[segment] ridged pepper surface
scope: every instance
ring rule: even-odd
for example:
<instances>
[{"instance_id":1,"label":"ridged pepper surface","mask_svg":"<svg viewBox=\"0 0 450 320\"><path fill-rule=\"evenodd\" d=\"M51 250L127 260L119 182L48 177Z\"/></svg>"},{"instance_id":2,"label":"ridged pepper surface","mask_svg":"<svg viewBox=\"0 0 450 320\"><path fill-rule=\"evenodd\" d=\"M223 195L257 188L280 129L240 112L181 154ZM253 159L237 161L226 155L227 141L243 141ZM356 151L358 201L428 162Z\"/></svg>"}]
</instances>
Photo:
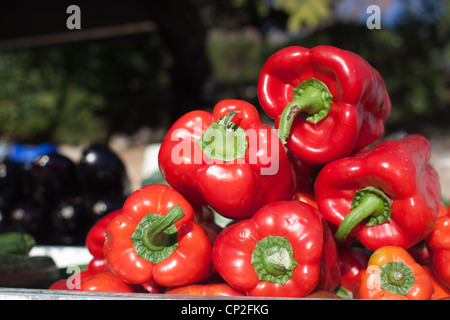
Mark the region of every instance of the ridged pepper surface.
<instances>
[{"instance_id":1,"label":"ridged pepper surface","mask_svg":"<svg viewBox=\"0 0 450 320\"><path fill-rule=\"evenodd\" d=\"M161 145L158 158L160 170L169 185L181 193L195 206L208 205L224 217L236 220L249 218L259 209L265 205L273 202L291 199L295 188L295 181L291 164L278 136L272 128L262 123L258 111L252 104L242 100L228 99L217 102L212 113L200 110L191 111L177 120L168 131Z\"/></svg>"},{"instance_id":2,"label":"ridged pepper surface","mask_svg":"<svg viewBox=\"0 0 450 320\"><path fill-rule=\"evenodd\" d=\"M298 46L291 46L282 49L272 55L266 62L260 74L257 88L259 101L265 112L276 121L275 126L279 131L279 135L288 150L301 159L312 164L320 165L351 154L378 140L384 134L384 122L390 113L391 103L384 81L378 72L366 60L354 53L331 46L318 46L311 49Z\"/></svg>"},{"instance_id":3,"label":"ridged pepper surface","mask_svg":"<svg viewBox=\"0 0 450 320\"><path fill-rule=\"evenodd\" d=\"M315 291L326 291L333 292L339 283L340 277L336 244L325 220L317 209L302 201L282 201L267 205L256 212L252 218L240 221L227 227L218 236L213 248L213 262L217 271L228 284L250 296L304 297Z\"/></svg>"},{"instance_id":4,"label":"ridged pepper surface","mask_svg":"<svg viewBox=\"0 0 450 320\"><path fill-rule=\"evenodd\" d=\"M104 247L105 257L111 272L130 284L145 284L153 281L162 286L179 286L201 281L209 276L212 267L211 254L212 247L208 238L201 226L194 222L194 210L188 201L178 192L167 185L153 184L142 187L134 192L126 199L121 214L114 218L107 226Z\"/></svg>"},{"instance_id":5,"label":"ridged pepper surface","mask_svg":"<svg viewBox=\"0 0 450 320\"><path fill-rule=\"evenodd\" d=\"M389 140L362 151L351 157L347 157L336 160L326 165L320 172L315 182L315 188L316 200L320 210L327 220L338 227L335 236L338 241L344 241L349 235L358 237L361 244L372 251L384 246L399 246L406 249L425 239L436 224L440 205L440 183L438 173L429 163L431 152L430 142L423 136L415 134L406 136L398 140Z\"/></svg>"}]
</instances>

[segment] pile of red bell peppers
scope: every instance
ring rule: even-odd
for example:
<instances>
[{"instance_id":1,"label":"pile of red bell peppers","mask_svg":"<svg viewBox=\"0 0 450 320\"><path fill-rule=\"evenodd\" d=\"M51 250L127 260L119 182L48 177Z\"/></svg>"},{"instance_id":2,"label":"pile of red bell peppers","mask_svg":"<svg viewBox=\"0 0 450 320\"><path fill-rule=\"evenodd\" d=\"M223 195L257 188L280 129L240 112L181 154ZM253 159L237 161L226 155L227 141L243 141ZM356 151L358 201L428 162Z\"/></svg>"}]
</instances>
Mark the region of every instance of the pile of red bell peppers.
<instances>
[{"instance_id":1,"label":"pile of red bell peppers","mask_svg":"<svg viewBox=\"0 0 450 320\"><path fill-rule=\"evenodd\" d=\"M56 282L50 289L159 293L167 294L348 299L450 299L450 211L442 202L438 174L429 163L431 152L430 142L421 135L411 134L397 140L385 140L384 125L391 111L391 103L383 78L368 62L354 53L330 46L320 46L310 49L293 45L276 52L266 61L258 81L258 96L262 110L275 120L273 126L262 123L258 109L248 102L234 99L218 101L211 113L201 110L189 111L172 125L162 143L158 158L160 170L169 185L149 184L135 191L127 198L122 209L110 213L96 223L87 236L86 245L93 258L87 269L81 272L76 284L73 277ZM215 218L219 215L231 220L226 226L217 226Z\"/></svg>"}]
</instances>

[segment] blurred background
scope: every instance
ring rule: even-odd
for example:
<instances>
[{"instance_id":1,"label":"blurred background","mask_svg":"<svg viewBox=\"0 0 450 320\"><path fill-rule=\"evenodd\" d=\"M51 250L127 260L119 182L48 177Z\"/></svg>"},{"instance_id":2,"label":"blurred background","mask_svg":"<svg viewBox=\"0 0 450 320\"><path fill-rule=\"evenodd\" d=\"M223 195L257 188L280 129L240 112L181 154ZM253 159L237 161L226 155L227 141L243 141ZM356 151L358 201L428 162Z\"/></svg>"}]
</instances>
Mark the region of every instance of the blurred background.
<instances>
[{"instance_id":1,"label":"blurred background","mask_svg":"<svg viewBox=\"0 0 450 320\"><path fill-rule=\"evenodd\" d=\"M2 8L0 24L0 134L4 139L33 143L44 141L73 144L106 141L119 132L132 135L144 130L151 131L167 125L184 111L212 106L221 98L241 98L258 105L256 93L257 78L266 59L277 50L288 45L314 46L328 44L356 52L378 69L385 80L393 103L392 113L387 128L417 128L427 123L447 125L450 113L449 71L450 67L449 18L450 2L446 0L237 0L226 1L194 0L148 1L95 1L77 1L81 12L81 30L68 30L66 26L68 1L13 1ZM369 29L366 23L371 14L365 11L373 3L381 8L381 29Z\"/></svg>"},{"instance_id":2,"label":"blurred background","mask_svg":"<svg viewBox=\"0 0 450 320\"><path fill-rule=\"evenodd\" d=\"M0 17L0 140L5 146L12 143L27 144L51 143L58 146L75 161L79 161L81 152L89 145L100 142L109 145L125 163L134 190L140 183L143 154L148 145L160 142L171 123L186 111L197 109L210 110L220 99L233 98L246 100L258 107L265 122L271 123L259 106L256 90L258 77L265 60L276 51L290 45L313 47L317 45L333 45L359 54L382 73L394 107L386 125L386 135L409 133L422 133L432 140L434 149L433 162L442 176L444 195L450 197L447 177L450 173L450 42L450 0L244 0L214 1L210 0L130 1L26 1L18 0L3 4ZM81 29L69 30L66 24L71 14L65 11L70 4L79 5L81 16ZM367 24L373 12L366 12L371 4L380 7L380 28L369 28Z\"/></svg>"}]
</instances>

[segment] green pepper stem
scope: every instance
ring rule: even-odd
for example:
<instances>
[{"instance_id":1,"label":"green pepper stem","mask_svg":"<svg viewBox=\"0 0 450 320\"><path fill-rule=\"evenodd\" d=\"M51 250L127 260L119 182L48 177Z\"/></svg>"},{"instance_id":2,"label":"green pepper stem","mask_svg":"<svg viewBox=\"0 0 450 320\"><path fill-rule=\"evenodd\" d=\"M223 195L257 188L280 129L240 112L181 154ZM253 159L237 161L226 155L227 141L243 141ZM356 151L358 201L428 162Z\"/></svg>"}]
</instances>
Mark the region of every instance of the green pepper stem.
<instances>
[{"instance_id":1,"label":"green pepper stem","mask_svg":"<svg viewBox=\"0 0 450 320\"><path fill-rule=\"evenodd\" d=\"M307 114L306 120L314 124L325 118L328 115L331 105L332 96L325 84L318 80L312 78L303 82L297 87L294 90L294 98L284 109L281 115L278 128L279 132L279 137L284 144L289 136L295 116L301 114Z\"/></svg>"},{"instance_id":2,"label":"green pepper stem","mask_svg":"<svg viewBox=\"0 0 450 320\"><path fill-rule=\"evenodd\" d=\"M398 270L392 272L388 275L389 279L389 280L392 284L400 286L401 284L402 286L405 281L405 274L402 272Z\"/></svg>"},{"instance_id":3,"label":"green pepper stem","mask_svg":"<svg viewBox=\"0 0 450 320\"><path fill-rule=\"evenodd\" d=\"M337 231L335 235L336 240L341 241L345 241L350 233L353 229L357 225L365 219L373 215L378 215L382 214L385 210L385 201L379 195L369 192L362 195L359 200L359 204L350 211L339 226Z\"/></svg>"},{"instance_id":4,"label":"green pepper stem","mask_svg":"<svg viewBox=\"0 0 450 320\"><path fill-rule=\"evenodd\" d=\"M392 293L402 295L406 295L413 286L415 281L414 275L411 269L407 265L402 262L388 262L380 268L380 284L382 288Z\"/></svg>"},{"instance_id":5,"label":"green pepper stem","mask_svg":"<svg viewBox=\"0 0 450 320\"><path fill-rule=\"evenodd\" d=\"M224 161L231 161L239 158L243 158L248 147L248 144L246 136L246 131L231 121L235 114L241 111L235 110L214 122L205 130L201 138L197 142L202 149L203 153L210 159L216 159Z\"/></svg>"},{"instance_id":6,"label":"green pepper stem","mask_svg":"<svg viewBox=\"0 0 450 320\"><path fill-rule=\"evenodd\" d=\"M169 235L166 233L164 231L173 225L177 221L184 217L184 213L181 206L174 206L158 221L148 226L143 235L143 240L144 244L148 249L156 251L160 251L164 249L168 245L169 245L171 240Z\"/></svg>"},{"instance_id":7,"label":"green pepper stem","mask_svg":"<svg viewBox=\"0 0 450 320\"><path fill-rule=\"evenodd\" d=\"M291 245L287 238L278 236L267 236L258 242L253 250L251 262L259 279L269 282L282 284L283 285L290 279L297 264L297 263L293 256L293 250Z\"/></svg>"},{"instance_id":8,"label":"green pepper stem","mask_svg":"<svg viewBox=\"0 0 450 320\"><path fill-rule=\"evenodd\" d=\"M262 258L263 264L267 272L275 276L284 275L287 271L291 264L290 258L288 250L284 248L281 248L276 251L270 254L263 255Z\"/></svg>"}]
</instances>

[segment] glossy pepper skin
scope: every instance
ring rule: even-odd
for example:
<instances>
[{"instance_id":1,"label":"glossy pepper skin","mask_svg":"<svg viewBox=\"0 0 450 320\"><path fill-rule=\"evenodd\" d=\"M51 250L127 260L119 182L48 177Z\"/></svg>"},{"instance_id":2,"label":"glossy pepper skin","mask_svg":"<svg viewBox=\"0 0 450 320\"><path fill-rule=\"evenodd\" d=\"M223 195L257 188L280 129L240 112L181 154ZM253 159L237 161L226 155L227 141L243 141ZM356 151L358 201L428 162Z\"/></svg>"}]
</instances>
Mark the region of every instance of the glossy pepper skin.
<instances>
[{"instance_id":1,"label":"glossy pepper skin","mask_svg":"<svg viewBox=\"0 0 450 320\"><path fill-rule=\"evenodd\" d=\"M350 292L352 291L352 285L355 278L360 271L367 268L367 264L371 254L368 250L358 247L347 247L345 248L338 248L338 252L339 264L341 275L340 287L344 288Z\"/></svg>"},{"instance_id":2,"label":"glossy pepper skin","mask_svg":"<svg viewBox=\"0 0 450 320\"><path fill-rule=\"evenodd\" d=\"M363 246L372 251L384 246L399 246L406 249L423 240L431 231L436 223L440 205L440 182L437 172L429 163L431 148L429 141L421 135L409 135L397 140L385 141L371 148L361 151L354 156L338 159L326 165L320 172L315 183L316 200L321 211L328 221L338 227L335 237L338 241L345 241L348 235L357 237Z\"/></svg>"},{"instance_id":3,"label":"glossy pepper skin","mask_svg":"<svg viewBox=\"0 0 450 320\"><path fill-rule=\"evenodd\" d=\"M106 227L109 222L117 216L122 213L122 209L118 209L111 212L107 214L98 220L96 222L89 230L86 236L85 243L86 247L91 255L93 256L87 267L87 269L95 273L105 272L109 271L109 267L105 258L103 249L105 240L106 232Z\"/></svg>"},{"instance_id":4,"label":"glossy pepper skin","mask_svg":"<svg viewBox=\"0 0 450 320\"><path fill-rule=\"evenodd\" d=\"M225 228L219 235L213 248L213 262L216 269L221 276L228 284L250 296L268 296L303 297L314 291L334 291L339 281L339 269L337 261L337 251L335 242L327 226L327 222L315 208L301 201L283 201L270 204L257 211L254 216L250 219L240 221Z\"/></svg>"},{"instance_id":5,"label":"glossy pepper skin","mask_svg":"<svg viewBox=\"0 0 450 320\"><path fill-rule=\"evenodd\" d=\"M111 220L122 213L122 209L118 209L111 212L107 214L98 220L89 230L87 234L85 243L86 247L91 254L94 258L98 257L100 258L104 257L104 253L103 249L105 240L106 231L106 227Z\"/></svg>"},{"instance_id":6,"label":"glossy pepper skin","mask_svg":"<svg viewBox=\"0 0 450 320\"><path fill-rule=\"evenodd\" d=\"M288 152L288 155L294 170L295 177L296 183L296 188L292 200L297 200L304 201L312 205L317 209L317 203L315 202L314 189L314 176L316 172L316 167L306 163L295 156L292 153Z\"/></svg>"},{"instance_id":7,"label":"glossy pepper skin","mask_svg":"<svg viewBox=\"0 0 450 320\"><path fill-rule=\"evenodd\" d=\"M450 288L449 288L441 281L441 277L437 276L437 272L434 267L430 264L425 264L427 265L422 265L422 266L429 276L433 284L434 290L431 299L432 300L449 299L450 297Z\"/></svg>"},{"instance_id":8,"label":"glossy pepper skin","mask_svg":"<svg viewBox=\"0 0 450 320\"><path fill-rule=\"evenodd\" d=\"M74 274L69 278L66 279L66 278L58 280L49 286L48 290L77 290L79 289L79 285L83 280L92 276L93 275L98 274L88 269L84 269Z\"/></svg>"},{"instance_id":9,"label":"glossy pepper skin","mask_svg":"<svg viewBox=\"0 0 450 320\"><path fill-rule=\"evenodd\" d=\"M406 250L400 247L390 246L386 246L374 251L369 260L367 269L363 272L359 286L359 291L358 298L363 299L396 300L427 300L431 299L434 289L431 278L421 265L418 264Z\"/></svg>"},{"instance_id":10,"label":"glossy pepper skin","mask_svg":"<svg viewBox=\"0 0 450 320\"><path fill-rule=\"evenodd\" d=\"M93 272L93 273L97 273L109 271L109 266L106 260L106 258L102 257L93 257L87 266L87 269Z\"/></svg>"},{"instance_id":11,"label":"glossy pepper skin","mask_svg":"<svg viewBox=\"0 0 450 320\"><path fill-rule=\"evenodd\" d=\"M446 286L450 289L450 207L447 211L442 210L435 227L427 237L425 242L430 258L432 264L442 282Z\"/></svg>"},{"instance_id":12,"label":"glossy pepper skin","mask_svg":"<svg viewBox=\"0 0 450 320\"><path fill-rule=\"evenodd\" d=\"M102 272L91 276L84 279L80 282L80 288L76 289L81 291L102 292L130 292L142 293L147 292L140 286L131 284L124 282L121 278L116 275L112 273L107 271L108 272Z\"/></svg>"},{"instance_id":13,"label":"glossy pepper skin","mask_svg":"<svg viewBox=\"0 0 450 320\"><path fill-rule=\"evenodd\" d=\"M261 106L268 115L276 120L275 126L279 131L279 135L288 150L301 159L312 164L320 165L348 155L363 148L379 139L384 131L384 122L390 113L391 102L383 80L376 69L370 66L368 62L354 53L330 46L318 46L311 49L298 46L291 46L280 50L271 56L264 65L258 80L258 96Z\"/></svg>"},{"instance_id":14,"label":"glossy pepper skin","mask_svg":"<svg viewBox=\"0 0 450 320\"><path fill-rule=\"evenodd\" d=\"M341 297L335 294L328 291L318 291L314 292L305 297L307 299L341 299Z\"/></svg>"},{"instance_id":15,"label":"glossy pepper skin","mask_svg":"<svg viewBox=\"0 0 450 320\"><path fill-rule=\"evenodd\" d=\"M108 225L106 231L106 240L104 246L105 257L112 272L126 282L133 284L144 284L154 280L159 286L179 286L202 280L208 276L212 266L211 259L211 245L203 229L194 221L194 211L189 202L177 191L166 185L153 184L142 187L131 194L124 203L122 214L113 219Z\"/></svg>"},{"instance_id":16,"label":"glossy pepper skin","mask_svg":"<svg viewBox=\"0 0 450 320\"><path fill-rule=\"evenodd\" d=\"M217 102L212 113L204 111L192 111L179 118L171 127L165 137L160 148L158 160L161 173L170 185L184 195L195 206L208 205L224 217L236 220L249 218L261 207L274 201L290 200L294 192L295 182L289 159L275 131L268 126L261 123L258 111L252 104L241 100L228 99Z\"/></svg>"},{"instance_id":17,"label":"glossy pepper skin","mask_svg":"<svg viewBox=\"0 0 450 320\"><path fill-rule=\"evenodd\" d=\"M243 292L239 291L224 283L215 283L211 284L192 284L171 289L165 292L165 294L175 294L190 295L213 296L246 296Z\"/></svg>"}]
</instances>

